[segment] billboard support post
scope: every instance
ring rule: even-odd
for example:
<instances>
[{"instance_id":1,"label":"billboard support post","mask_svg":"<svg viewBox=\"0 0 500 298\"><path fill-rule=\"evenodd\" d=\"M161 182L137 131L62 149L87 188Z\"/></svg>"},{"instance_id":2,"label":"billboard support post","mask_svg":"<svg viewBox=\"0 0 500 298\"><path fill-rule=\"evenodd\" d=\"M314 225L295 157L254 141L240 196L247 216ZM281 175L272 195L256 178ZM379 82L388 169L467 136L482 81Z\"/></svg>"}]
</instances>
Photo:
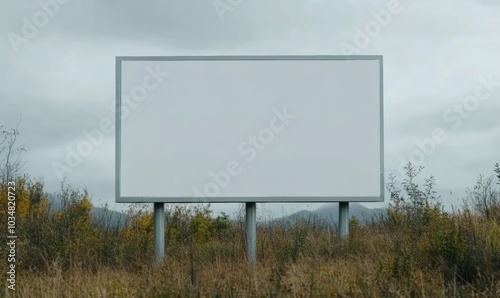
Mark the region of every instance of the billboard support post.
<instances>
[{"instance_id":1,"label":"billboard support post","mask_svg":"<svg viewBox=\"0 0 500 298\"><path fill-rule=\"evenodd\" d=\"M164 203L154 203L154 248L155 262L159 263L163 262L165 254L164 236L165 234L164 232L165 226L164 224L165 220Z\"/></svg>"},{"instance_id":2,"label":"billboard support post","mask_svg":"<svg viewBox=\"0 0 500 298\"><path fill-rule=\"evenodd\" d=\"M347 236L349 232L349 202L339 202L339 235L340 239L345 239Z\"/></svg>"},{"instance_id":3,"label":"billboard support post","mask_svg":"<svg viewBox=\"0 0 500 298\"><path fill-rule=\"evenodd\" d=\"M246 247L247 257L250 263L255 263L256 261L256 202L246 202Z\"/></svg>"}]
</instances>

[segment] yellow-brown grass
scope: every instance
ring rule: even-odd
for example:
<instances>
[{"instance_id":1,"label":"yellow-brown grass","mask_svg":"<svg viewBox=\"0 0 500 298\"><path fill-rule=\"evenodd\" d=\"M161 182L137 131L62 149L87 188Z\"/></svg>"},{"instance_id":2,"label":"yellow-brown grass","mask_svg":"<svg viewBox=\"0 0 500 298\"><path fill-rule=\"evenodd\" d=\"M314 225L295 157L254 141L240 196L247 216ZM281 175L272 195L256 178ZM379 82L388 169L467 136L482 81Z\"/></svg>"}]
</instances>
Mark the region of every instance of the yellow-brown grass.
<instances>
[{"instance_id":1,"label":"yellow-brown grass","mask_svg":"<svg viewBox=\"0 0 500 298\"><path fill-rule=\"evenodd\" d=\"M108 219L97 223L90 217L91 205L87 193L62 188L63 209L54 213L43 194L41 184L19 179L16 194L18 202L17 219L16 292L7 290L4 274L0 296L33 297L475 297L500 297L500 217L492 211L499 210L500 204L493 200L479 208L468 208L450 214L442 211L439 205L425 203L410 205L390 207L386 215L361 225L356 219L351 219L349 237L340 242L335 228L320 220L304 219L288 224L269 220L258 225L257 265L248 264L245 257L245 237L242 213L233 221L224 216L212 217L207 207L172 207L166 211L166 262L156 265L151 259L153 252L152 212L146 208L132 205L125 223L117 224ZM0 186L0 227L6 227L6 186ZM5 245L0 245L2 272L6 272L8 251ZM1 243L6 243L6 234L0 233Z\"/></svg>"}]
</instances>

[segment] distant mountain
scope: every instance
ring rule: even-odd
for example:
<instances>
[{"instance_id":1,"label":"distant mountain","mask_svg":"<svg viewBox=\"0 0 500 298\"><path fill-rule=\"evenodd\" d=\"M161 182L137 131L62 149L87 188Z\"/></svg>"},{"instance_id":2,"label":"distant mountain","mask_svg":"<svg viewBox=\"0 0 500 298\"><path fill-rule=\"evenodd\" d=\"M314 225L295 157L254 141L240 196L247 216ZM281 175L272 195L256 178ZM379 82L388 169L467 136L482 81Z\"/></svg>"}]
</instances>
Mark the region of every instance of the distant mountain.
<instances>
[{"instance_id":1,"label":"distant mountain","mask_svg":"<svg viewBox=\"0 0 500 298\"><path fill-rule=\"evenodd\" d=\"M126 214L118 211L110 210L106 208L93 206L90 212L92 218L99 226L104 227L124 227L126 222ZM53 194L47 194L47 198L51 204L51 212L56 212L62 210L62 203L60 199L57 195Z\"/></svg>"},{"instance_id":2,"label":"distant mountain","mask_svg":"<svg viewBox=\"0 0 500 298\"><path fill-rule=\"evenodd\" d=\"M307 220L312 220L326 223L332 226L338 225L339 207L339 203L328 203L313 211L303 210L297 212L290 215L281 217L272 221L284 224L292 224L298 221ZM91 211L92 219L99 225L103 227L121 227L125 226L127 217L124 213L94 206ZM365 223L375 217L385 216L385 209L379 208L370 209L358 203L349 203L349 218L356 217L361 223ZM56 212L62 210L62 203L56 194L48 194L47 196L51 205L51 212Z\"/></svg>"},{"instance_id":3,"label":"distant mountain","mask_svg":"<svg viewBox=\"0 0 500 298\"><path fill-rule=\"evenodd\" d=\"M305 220L313 220L327 223L333 226L338 225L339 209L339 203L328 203L313 211L303 210L297 212L291 215L285 216L277 219L278 222L292 224L298 221ZM370 209L358 203L349 203L349 218L356 217L361 223L365 223L374 218L386 215L385 214L385 209L379 208Z\"/></svg>"},{"instance_id":4,"label":"distant mountain","mask_svg":"<svg viewBox=\"0 0 500 298\"><path fill-rule=\"evenodd\" d=\"M127 222L126 220L127 218L126 214L121 212L99 207L93 207L90 213L93 219L99 226L104 227L111 227L109 228L119 227L121 228L125 226Z\"/></svg>"}]
</instances>

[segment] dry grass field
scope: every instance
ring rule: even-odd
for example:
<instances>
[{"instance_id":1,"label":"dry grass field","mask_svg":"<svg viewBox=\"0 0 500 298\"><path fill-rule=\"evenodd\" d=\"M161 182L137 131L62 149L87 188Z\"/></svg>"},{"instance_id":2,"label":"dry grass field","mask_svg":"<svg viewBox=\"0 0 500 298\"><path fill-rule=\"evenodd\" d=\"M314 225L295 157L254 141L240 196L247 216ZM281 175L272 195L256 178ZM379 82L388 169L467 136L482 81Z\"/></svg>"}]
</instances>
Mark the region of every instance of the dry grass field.
<instances>
[{"instance_id":1,"label":"dry grass field","mask_svg":"<svg viewBox=\"0 0 500 298\"><path fill-rule=\"evenodd\" d=\"M19 297L381 297L500 297L500 198L499 189L500 177L480 178L467 195L464 208L451 213L444 212L433 189L435 182L431 176L420 186L415 183L419 171L409 165L406 180L401 183L389 178L387 186L391 196L391 204L385 215L361 225L354 217L350 221L350 236L343 241L338 240L336 229L320 220L306 219L290 224L269 220L258 224L257 263L254 267L245 260L243 212L234 221L223 215L214 218L207 206L193 205L171 206L166 213L166 263L156 265L150 258L153 254L152 211L140 205L131 205L124 222L118 223L104 217L97 220L89 215L92 205L87 192L63 187L58 195L64 204L60 211L52 211L43 191L43 184L25 177L16 179L17 214L16 291L7 290L4 274L0 296ZM6 186L0 188L1 226L6 228ZM1 245L1 268L7 268L7 246ZM6 243L6 233L0 233L1 243Z\"/></svg>"}]
</instances>

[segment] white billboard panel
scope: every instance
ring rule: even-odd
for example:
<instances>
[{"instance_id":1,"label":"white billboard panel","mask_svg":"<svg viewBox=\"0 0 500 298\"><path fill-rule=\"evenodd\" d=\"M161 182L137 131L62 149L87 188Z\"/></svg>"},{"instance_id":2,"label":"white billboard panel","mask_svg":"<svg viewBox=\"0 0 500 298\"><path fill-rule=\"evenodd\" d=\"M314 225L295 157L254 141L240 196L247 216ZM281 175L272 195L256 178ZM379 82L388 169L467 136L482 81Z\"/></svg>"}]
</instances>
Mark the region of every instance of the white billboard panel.
<instances>
[{"instance_id":1,"label":"white billboard panel","mask_svg":"<svg viewBox=\"0 0 500 298\"><path fill-rule=\"evenodd\" d=\"M383 107L382 56L257 56L227 57L117 57L116 180L116 202L224 202L383 201Z\"/></svg>"}]
</instances>

